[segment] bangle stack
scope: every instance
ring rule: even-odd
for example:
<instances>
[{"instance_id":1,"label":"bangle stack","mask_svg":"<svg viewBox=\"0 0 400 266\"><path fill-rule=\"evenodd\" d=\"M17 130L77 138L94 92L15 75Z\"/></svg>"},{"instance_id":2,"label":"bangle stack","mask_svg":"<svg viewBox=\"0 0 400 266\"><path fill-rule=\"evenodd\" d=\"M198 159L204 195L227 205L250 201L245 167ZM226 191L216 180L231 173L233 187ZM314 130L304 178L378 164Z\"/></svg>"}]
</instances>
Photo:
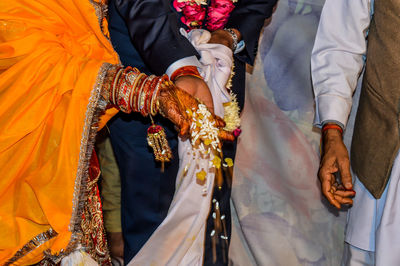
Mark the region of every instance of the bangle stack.
<instances>
[{"instance_id":1,"label":"bangle stack","mask_svg":"<svg viewBox=\"0 0 400 266\"><path fill-rule=\"evenodd\" d=\"M126 113L135 112L139 112L144 116L153 115L153 116L157 114L159 110L157 98L162 84L168 81L168 76L166 75L159 77L152 75L148 76L142 73L137 68L127 67L125 69L121 67L115 70L115 74L113 80L107 85L109 88L109 98L110 102L122 111Z\"/></svg>"},{"instance_id":2,"label":"bangle stack","mask_svg":"<svg viewBox=\"0 0 400 266\"><path fill-rule=\"evenodd\" d=\"M173 82L180 77L185 76L193 76L202 79L202 78L196 66L186 66L182 67L173 72L173 73L170 78Z\"/></svg>"},{"instance_id":3,"label":"bangle stack","mask_svg":"<svg viewBox=\"0 0 400 266\"><path fill-rule=\"evenodd\" d=\"M172 157L172 153L168 143L164 129L160 126L154 124L152 117L156 115L159 111L158 97L162 87L171 85L168 76L164 75L160 77L153 75L148 76L142 73L136 68L128 67L124 69L124 68L117 66L109 70L108 77L106 77L104 87L108 92L109 101L115 106L125 113L135 112L139 112L144 116L150 115L152 122L152 124L148 130L147 137L148 144L153 148L153 152L155 156L155 160L161 162L162 172L164 167L164 163L170 161ZM186 73L186 70L181 73Z\"/></svg>"}]
</instances>

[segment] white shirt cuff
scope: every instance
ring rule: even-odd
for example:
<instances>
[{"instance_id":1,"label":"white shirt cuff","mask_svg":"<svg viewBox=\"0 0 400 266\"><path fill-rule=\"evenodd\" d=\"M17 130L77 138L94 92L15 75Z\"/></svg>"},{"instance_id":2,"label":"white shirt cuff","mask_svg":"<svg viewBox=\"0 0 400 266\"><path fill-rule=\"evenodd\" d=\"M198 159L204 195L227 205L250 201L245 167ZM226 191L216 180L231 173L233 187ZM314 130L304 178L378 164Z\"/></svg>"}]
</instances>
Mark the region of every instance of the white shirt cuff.
<instances>
[{"instance_id":1,"label":"white shirt cuff","mask_svg":"<svg viewBox=\"0 0 400 266\"><path fill-rule=\"evenodd\" d=\"M240 52L244 50L245 46L245 44L244 40L241 40L237 45L236 50L235 48L234 54L240 53Z\"/></svg>"},{"instance_id":2,"label":"white shirt cuff","mask_svg":"<svg viewBox=\"0 0 400 266\"><path fill-rule=\"evenodd\" d=\"M352 106L352 102L344 98L340 97L336 95L328 95L327 94L318 96L315 100L316 104L316 111L314 121L314 126L321 126L326 123L331 121L335 121L339 122L341 126L346 127L348 119Z\"/></svg>"},{"instance_id":3,"label":"white shirt cuff","mask_svg":"<svg viewBox=\"0 0 400 266\"><path fill-rule=\"evenodd\" d=\"M176 61L169 66L166 71L166 73L169 77L178 69L185 66L196 66L199 70L201 65L200 63L196 56L188 56L190 57L185 57L181 59Z\"/></svg>"}]
</instances>

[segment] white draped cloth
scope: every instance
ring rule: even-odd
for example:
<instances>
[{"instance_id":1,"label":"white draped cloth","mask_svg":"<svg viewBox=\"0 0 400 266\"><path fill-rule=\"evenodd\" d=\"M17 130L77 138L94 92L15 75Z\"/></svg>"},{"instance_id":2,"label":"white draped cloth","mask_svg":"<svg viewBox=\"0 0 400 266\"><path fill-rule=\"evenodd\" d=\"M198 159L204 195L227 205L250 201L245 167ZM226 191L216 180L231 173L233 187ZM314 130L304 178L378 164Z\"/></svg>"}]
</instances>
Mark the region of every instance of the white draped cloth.
<instances>
[{"instance_id":1,"label":"white draped cloth","mask_svg":"<svg viewBox=\"0 0 400 266\"><path fill-rule=\"evenodd\" d=\"M316 123L321 124L327 121L336 121L346 126L352 103L352 96L356 86L357 80L364 64L363 56L366 52L366 34L371 20L371 0L326 0L322 13L313 51L312 60L312 72L316 104ZM400 245L400 158L398 154L394 162L389 182L381 198L376 200L363 185L355 175L354 188L356 194L353 204L348 213L348 220L345 241L350 244L366 252L375 252L374 259L366 259L350 258L348 264L355 265L361 261L364 265L369 264L381 266L392 265L400 265L400 253L395 251ZM358 104L359 91L357 91L353 103Z\"/></svg>"},{"instance_id":2,"label":"white draped cloth","mask_svg":"<svg viewBox=\"0 0 400 266\"><path fill-rule=\"evenodd\" d=\"M206 220L209 214L215 176L214 171L208 171L210 164L209 159L201 159L198 151L193 150L189 140L183 141L179 139L179 155L180 165L176 181L176 191L167 216L163 222L152 235L135 257L127 265L202 265L203 261L204 242L205 238ZM200 54L200 73L209 86L213 99L215 114L223 117L224 112L223 103L229 101L229 94L226 90L226 83L230 76L233 60L231 49L219 44L208 44L211 35L208 31L200 30L193 30L188 34L184 33ZM207 174L205 184L200 184L196 177L196 172L203 167Z\"/></svg>"}]
</instances>

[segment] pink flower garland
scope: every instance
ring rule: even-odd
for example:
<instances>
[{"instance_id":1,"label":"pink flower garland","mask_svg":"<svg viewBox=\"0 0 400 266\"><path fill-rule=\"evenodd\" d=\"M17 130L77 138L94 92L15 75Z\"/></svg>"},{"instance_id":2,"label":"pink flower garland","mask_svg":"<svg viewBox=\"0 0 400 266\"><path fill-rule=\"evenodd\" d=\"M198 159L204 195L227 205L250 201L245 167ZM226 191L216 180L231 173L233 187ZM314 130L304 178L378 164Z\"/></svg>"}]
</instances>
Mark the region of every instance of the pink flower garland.
<instances>
[{"instance_id":1,"label":"pink flower garland","mask_svg":"<svg viewBox=\"0 0 400 266\"><path fill-rule=\"evenodd\" d=\"M235 7L233 3L234 0L211 0L211 4L207 10L205 2L199 2L195 0L174 0L173 5L176 10L183 13L181 20L184 24L188 26L189 30L204 27L203 22L206 16L206 11L207 11L206 28L211 31L214 31L218 29L222 29L228 21L229 15Z\"/></svg>"}]
</instances>

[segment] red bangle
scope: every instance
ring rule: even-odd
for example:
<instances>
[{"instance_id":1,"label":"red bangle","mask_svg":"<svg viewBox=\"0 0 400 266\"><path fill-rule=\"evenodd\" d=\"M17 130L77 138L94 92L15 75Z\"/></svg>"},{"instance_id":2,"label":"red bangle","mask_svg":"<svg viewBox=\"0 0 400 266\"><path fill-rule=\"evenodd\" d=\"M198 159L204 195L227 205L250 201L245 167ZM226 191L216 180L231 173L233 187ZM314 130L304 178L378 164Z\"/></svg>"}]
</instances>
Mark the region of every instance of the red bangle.
<instances>
[{"instance_id":1,"label":"red bangle","mask_svg":"<svg viewBox=\"0 0 400 266\"><path fill-rule=\"evenodd\" d=\"M196 66L184 66L174 71L170 79L171 81L175 81L178 78L182 76L193 76L202 79L202 78L200 75Z\"/></svg>"},{"instance_id":2,"label":"red bangle","mask_svg":"<svg viewBox=\"0 0 400 266\"><path fill-rule=\"evenodd\" d=\"M143 116L147 116L150 111L149 106L151 98L150 99L150 94L152 90L157 82L158 78L156 76L152 75L150 77L149 83L148 83L146 88L144 88L144 99L142 109L141 107L140 111Z\"/></svg>"},{"instance_id":3,"label":"red bangle","mask_svg":"<svg viewBox=\"0 0 400 266\"><path fill-rule=\"evenodd\" d=\"M147 95L146 104L147 112L151 114L151 107L152 97L159 81L162 78L155 78L152 83L151 86L151 90L149 90Z\"/></svg>"},{"instance_id":4,"label":"red bangle","mask_svg":"<svg viewBox=\"0 0 400 266\"><path fill-rule=\"evenodd\" d=\"M117 105L116 103L116 99L115 97L120 75L122 74L123 70L123 69L121 66L117 71L114 77L111 85L112 87L110 91L111 91L110 98L110 100L113 105Z\"/></svg>"},{"instance_id":5,"label":"red bangle","mask_svg":"<svg viewBox=\"0 0 400 266\"><path fill-rule=\"evenodd\" d=\"M137 84L136 87L136 91L133 98L132 103L133 108L132 108L135 112L139 112L139 106L140 96L142 89L143 85L146 81L148 77L148 76L144 74L139 77L140 79Z\"/></svg>"},{"instance_id":6,"label":"red bangle","mask_svg":"<svg viewBox=\"0 0 400 266\"><path fill-rule=\"evenodd\" d=\"M338 130L341 134L343 134L343 130L339 125L333 124L327 124L323 126L322 129L322 133L323 133L329 129L334 129Z\"/></svg>"},{"instance_id":7,"label":"red bangle","mask_svg":"<svg viewBox=\"0 0 400 266\"><path fill-rule=\"evenodd\" d=\"M150 114L153 116L155 116L158 111L159 106L158 101L158 97L162 86L167 85L165 84L170 83L170 81L167 75L165 74L159 78L157 82L156 86L153 93L151 97L150 108Z\"/></svg>"},{"instance_id":8,"label":"red bangle","mask_svg":"<svg viewBox=\"0 0 400 266\"><path fill-rule=\"evenodd\" d=\"M144 73L140 73L136 79L135 80L133 85L134 89L132 93L131 93L129 105L130 105L132 110L135 112L138 112L136 104L135 106L136 99L139 93L139 89L141 85L141 82L147 77Z\"/></svg>"}]
</instances>

